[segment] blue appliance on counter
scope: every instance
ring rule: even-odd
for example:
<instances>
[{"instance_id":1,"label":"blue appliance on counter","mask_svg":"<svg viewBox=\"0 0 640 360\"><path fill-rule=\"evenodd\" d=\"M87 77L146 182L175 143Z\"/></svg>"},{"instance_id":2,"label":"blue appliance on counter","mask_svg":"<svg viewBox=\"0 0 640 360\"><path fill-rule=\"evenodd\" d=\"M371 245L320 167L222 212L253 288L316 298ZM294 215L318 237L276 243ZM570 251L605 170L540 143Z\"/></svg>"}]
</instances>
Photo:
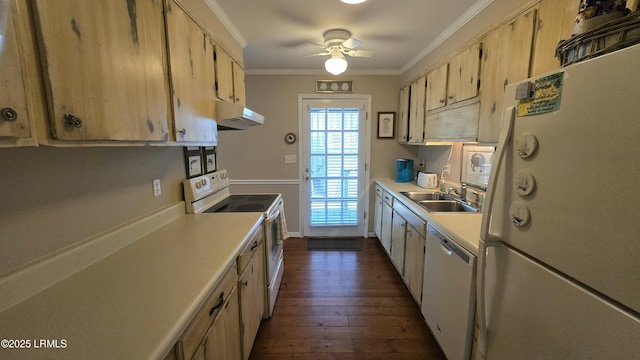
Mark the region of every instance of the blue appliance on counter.
<instances>
[{"instance_id":1,"label":"blue appliance on counter","mask_svg":"<svg viewBox=\"0 0 640 360\"><path fill-rule=\"evenodd\" d=\"M409 159L397 159L397 173L396 182L410 182L414 179L413 160Z\"/></svg>"}]
</instances>

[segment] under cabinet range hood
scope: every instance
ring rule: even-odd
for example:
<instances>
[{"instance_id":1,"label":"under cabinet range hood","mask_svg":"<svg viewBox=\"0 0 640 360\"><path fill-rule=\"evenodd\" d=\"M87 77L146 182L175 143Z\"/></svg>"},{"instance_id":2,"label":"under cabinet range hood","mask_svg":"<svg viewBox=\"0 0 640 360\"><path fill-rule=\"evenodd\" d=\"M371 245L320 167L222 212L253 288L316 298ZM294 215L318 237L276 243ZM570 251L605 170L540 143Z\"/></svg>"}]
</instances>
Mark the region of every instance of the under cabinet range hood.
<instances>
[{"instance_id":1,"label":"under cabinet range hood","mask_svg":"<svg viewBox=\"0 0 640 360\"><path fill-rule=\"evenodd\" d=\"M264 122L264 116L253 111L237 103L231 103L226 101L218 100L216 103L216 118L219 130L243 130L255 125L262 125Z\"/></svg>"}]
</instances>

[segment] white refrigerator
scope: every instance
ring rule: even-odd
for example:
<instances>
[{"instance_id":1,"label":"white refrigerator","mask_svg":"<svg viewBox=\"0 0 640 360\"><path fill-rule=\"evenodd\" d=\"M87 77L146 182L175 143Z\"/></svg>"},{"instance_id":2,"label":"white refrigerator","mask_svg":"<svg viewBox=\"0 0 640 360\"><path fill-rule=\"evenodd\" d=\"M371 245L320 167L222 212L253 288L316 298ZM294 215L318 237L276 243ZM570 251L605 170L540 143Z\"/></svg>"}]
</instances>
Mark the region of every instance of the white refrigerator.
<instances>
[{"instance_id":1,"label":"white refrigerator","mask_svg":"<svg viewBox=\"0 0 640 360\"><path fill-rule=\"evenodd\" d=\"M483 218L477 276L477 309L479 328L476 359L500 360L505 359L640 359L640 45L636 45L564 68L556 72L508 86L506 90L502 129L494 160Z\"/></svg>"}]
</instances>

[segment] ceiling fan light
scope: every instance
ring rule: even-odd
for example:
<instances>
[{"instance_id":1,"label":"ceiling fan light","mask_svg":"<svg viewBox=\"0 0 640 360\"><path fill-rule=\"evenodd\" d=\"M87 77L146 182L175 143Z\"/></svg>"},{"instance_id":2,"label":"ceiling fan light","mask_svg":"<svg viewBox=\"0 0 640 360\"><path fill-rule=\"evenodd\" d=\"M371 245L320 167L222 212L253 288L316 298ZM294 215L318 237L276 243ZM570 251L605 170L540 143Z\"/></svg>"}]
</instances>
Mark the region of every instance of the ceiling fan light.
<instances>
[{"instance_id":1,"label":"ceiling fan light","mask_svg":"<svg viewBox=\"0 0 640 360\"><path fill-rule=\"evenodd\" d=\"M331 57L330 59L326 60L325 65L325 67L326 71L334 75L338 75L346 71L348 64L344 57Z\"/></svg>"},{"instance_id":2,"label":"ceiling fan light","mask_svg":"<svg viewBox=\"0 0 640 360\"><path fill-rule=\"evenodd\" d=\"M344 3L349 4L359 4L364 2L367 0L340 0Z\"/></svg>"}]
</instances>

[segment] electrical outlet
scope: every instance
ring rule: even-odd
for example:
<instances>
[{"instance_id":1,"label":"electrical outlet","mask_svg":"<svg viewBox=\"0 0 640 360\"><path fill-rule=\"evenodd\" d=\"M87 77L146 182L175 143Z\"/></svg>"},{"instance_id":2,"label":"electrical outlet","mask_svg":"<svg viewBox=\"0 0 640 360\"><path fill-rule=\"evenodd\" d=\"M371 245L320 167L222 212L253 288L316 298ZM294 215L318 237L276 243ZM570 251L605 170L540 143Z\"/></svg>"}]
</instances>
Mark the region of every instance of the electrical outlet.
<instances>
[{"instance_id":1,"label":"electrical outlet","mask_svg":"<svg viewBox=\"0 0 640 360\"><path fill-rule=\"evenodd\" d=\"M160 179L154 179L153 182L153 196L156 197L160 196L161 194L161 188Z\"/></svg>"},{"instance_id":2,"label":"electrical outlet","mask_svg":"<svg viewBox=\"0 0 640 360\"><path fill-rule=\"evenodd\" d=\"M285 155L285 163L297 163L297 156L295 155Z\"/></svg>"}]
</instances>

